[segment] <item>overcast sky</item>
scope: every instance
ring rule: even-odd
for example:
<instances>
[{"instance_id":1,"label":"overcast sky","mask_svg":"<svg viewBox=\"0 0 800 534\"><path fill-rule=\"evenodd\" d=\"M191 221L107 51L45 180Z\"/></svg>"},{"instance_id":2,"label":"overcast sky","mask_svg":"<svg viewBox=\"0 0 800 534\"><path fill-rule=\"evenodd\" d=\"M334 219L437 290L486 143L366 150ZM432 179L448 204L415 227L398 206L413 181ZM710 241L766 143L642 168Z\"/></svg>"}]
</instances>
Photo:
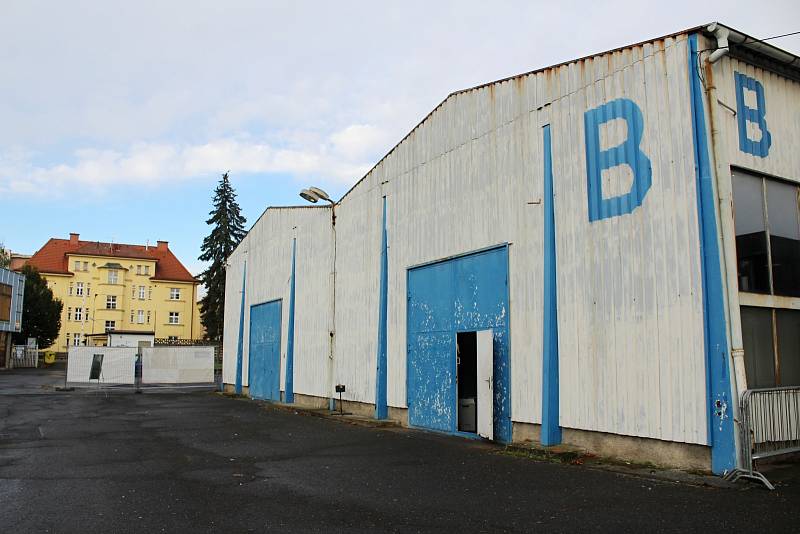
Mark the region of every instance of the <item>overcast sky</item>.
<instances>
[{"instance_id":1,"label":"overcast sky","mask_svg":"<svg viewBox=\"0 0 800 534\"><path fill-rule=\"evenodd\" d=\"M800 30L800 1L545 2L477 1L326 2L166 1L151 2L2 0L0 10L0 241L15 251L32 254L50 238L78 231L83 239L135 243L165 239L191 271L197 272L199 247L208 230L205 221L218 174L229 169L249 226L268 205L299 204L298 189L311 184L321 186L338 198L451 91L718 20L759 38ZM773 40L773 44L800 54L800 37Z\"/></svg>"}]
</instances>

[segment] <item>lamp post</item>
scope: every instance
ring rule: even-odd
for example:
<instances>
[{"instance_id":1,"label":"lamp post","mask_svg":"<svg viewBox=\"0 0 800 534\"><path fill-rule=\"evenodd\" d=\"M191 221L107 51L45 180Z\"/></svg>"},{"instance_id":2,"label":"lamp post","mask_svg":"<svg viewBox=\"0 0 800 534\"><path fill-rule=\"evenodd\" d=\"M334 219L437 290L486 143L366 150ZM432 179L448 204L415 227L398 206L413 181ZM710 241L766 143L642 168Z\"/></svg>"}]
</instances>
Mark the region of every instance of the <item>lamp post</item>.
<instances>
[{"instance_id":1,"label":"lamp post","mask_svg":"<svg viewBox=\"0 0 800 534\"><path fill-rule=\"evenodd\" d=\"M333 367L335 340L336 316L336 254L337 250L336 239L336 217L335 210L336 202L332 200L326 192L319 188L312 186L302 190L299 194L303 199L315 204L321 200L329 202L331 206L331 223L333 248L331 278L331 314L332 322L329 334L330 341L329 346L328 378L329 380L329 408L332 412L335 407L335 397L333 391L334 384L333 375Z\"/></svg>"}]
</instances>

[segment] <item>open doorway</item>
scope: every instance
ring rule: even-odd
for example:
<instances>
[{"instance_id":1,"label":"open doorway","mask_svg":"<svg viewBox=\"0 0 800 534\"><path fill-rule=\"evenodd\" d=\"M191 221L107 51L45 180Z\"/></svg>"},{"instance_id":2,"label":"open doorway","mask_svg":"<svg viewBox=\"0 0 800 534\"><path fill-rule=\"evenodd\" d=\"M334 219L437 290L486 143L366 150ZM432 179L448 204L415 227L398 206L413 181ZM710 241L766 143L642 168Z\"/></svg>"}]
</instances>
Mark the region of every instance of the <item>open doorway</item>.
<instances>
[{"instance_id":1,"label":"open doorway","mask_svg":"<svg viewBox=\"0 0 800 534\"><path fill-rule=\"evenodd\" d=\"M477 433L477 331L457 333L456 345L457 383L458 421L458 431Z\"/></svg>"}]
</instances>

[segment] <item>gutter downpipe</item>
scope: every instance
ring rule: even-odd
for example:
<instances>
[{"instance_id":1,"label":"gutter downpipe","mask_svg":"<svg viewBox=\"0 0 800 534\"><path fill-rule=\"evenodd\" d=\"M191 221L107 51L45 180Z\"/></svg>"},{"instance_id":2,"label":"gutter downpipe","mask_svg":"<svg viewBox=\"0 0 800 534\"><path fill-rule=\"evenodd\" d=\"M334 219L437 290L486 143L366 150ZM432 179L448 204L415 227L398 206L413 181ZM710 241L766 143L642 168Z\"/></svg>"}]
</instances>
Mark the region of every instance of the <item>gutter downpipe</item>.
<instances>
[{"instance_id":1,"label":"gutter downpipe","mask_svg":"<svg viewBox=\"0 0 800 534\"><path fill-rule=\"evenodd\" d=\"M737 263L732 190L732 176L729 168L725 169L722 142L717 110L718 100L717 90L713 75L713 64L729 53L728 42L729 30L716 22L705 28L716 36L718 48L712 52L704 63L705 89L708 105L710 123L711 153L714 163L721 231L723 257L728 308L728 322L736 390L734 398L739 399L747 388L738 288ZM734 407L734 422L739 424L738 401ZM738 434L741 434L741 428L735 425Z\"/></svg>"}]
</instances>

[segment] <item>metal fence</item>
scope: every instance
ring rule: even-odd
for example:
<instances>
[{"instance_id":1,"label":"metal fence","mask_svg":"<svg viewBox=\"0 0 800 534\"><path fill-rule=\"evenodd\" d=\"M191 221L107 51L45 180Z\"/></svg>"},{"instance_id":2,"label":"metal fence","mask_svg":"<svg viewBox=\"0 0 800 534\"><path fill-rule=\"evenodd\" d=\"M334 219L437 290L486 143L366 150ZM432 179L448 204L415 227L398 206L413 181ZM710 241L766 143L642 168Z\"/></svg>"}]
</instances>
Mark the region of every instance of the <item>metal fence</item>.
<instances>
[{"instance_id":1,"label":"metal fence","mask_svg":"<svg viewBox=\"0 0 800 534\"><path fill-rule=\"evenodd\" d=\"M7 366L10 368L33 368L38 367L38 348L34 346L22 345L15 345L12 350Z\"/></svg>"},{"instance_id":2,"label":"metal fence","mask_svg":"<svg viewBox=\"0 0 800 534\"><path fill-rule=\"evenodd\" d=\"M213 346L190 346L121 347L70 347L68 357L65 386L79 387L92 386L132 386L138 390L142 388L216 386Z\"/></svg>"},{"instance_id":3,"label":"metal fence","mask_svg":"<svg viewBox=\"0 0 800 534\"><path fill-rule=\"evenodd\" d=\"M731 475L731 480L735 481L739 478L750 478L761 481L770 489L775 489L765 476L756 469L756 462L761 459L800 451L800 387L783 387L748 390L742 395L741 408L742 438L741 451L743 468L735 470Z\"/></svg>"}]
</instances>

